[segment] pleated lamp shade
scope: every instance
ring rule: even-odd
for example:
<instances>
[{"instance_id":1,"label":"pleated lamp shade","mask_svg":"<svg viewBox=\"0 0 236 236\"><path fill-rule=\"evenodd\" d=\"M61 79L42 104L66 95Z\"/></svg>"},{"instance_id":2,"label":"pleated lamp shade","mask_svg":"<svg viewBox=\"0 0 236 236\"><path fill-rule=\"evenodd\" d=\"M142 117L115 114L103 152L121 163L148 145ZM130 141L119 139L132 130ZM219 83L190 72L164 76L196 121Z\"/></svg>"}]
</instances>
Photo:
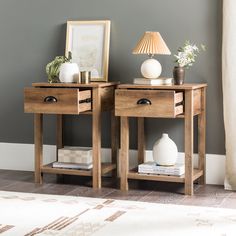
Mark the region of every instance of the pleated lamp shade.
<instances>
[{"instance_id":1,"label":"pleated lamp shade","mask_svg":"<svg viewBox=\"0 0 236 236\"><path fill-rule=\"evenodd\" d=\"M159 32L156 32L146 31L143 36L140 40L136 46L133 50L133 54L147 54L151 56L155 54L161 54L170 55L171 53L169 49L161 36Z\"/></svg>"}]
</instances>

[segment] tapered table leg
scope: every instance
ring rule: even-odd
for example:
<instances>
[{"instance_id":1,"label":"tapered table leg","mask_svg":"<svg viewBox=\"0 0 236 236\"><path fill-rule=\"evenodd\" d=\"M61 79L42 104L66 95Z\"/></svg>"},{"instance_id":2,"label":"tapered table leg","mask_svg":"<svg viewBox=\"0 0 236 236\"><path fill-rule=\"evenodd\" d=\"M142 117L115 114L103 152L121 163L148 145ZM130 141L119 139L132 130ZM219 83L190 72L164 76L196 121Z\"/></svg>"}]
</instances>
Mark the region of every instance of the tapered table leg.
<instances>
[{"instance_id":1,"label":"tapered table leg","mask_svg":"<svg viewBox=\"0 0 236 236\"><path fill-rule=\"evenodd\" d=\"M206 155L205 151L206 147L206 89L205 87L201 89L201 112L198 116L198 147L199 159L198 168L201 170L203 170L203 176L200 177L198 181L200 185L201 184L205 184L205 169L206 161L205 157Z\"/></svg>"},{"instance_id":2,"label":"tapered table leg","mask_svg":"<svg viewBox=\"0 0 236 236\"><path fill-rule=\"evenodd\" d=\"M57 114L57 119L56 134L56 143L57 149L59 149L63 148L63 116L61 114Z\"/></svg>"},{"instance_id":3,"label":"tapered table leg","mask_svg":"<svg viewBox=\"0 0 236 236\"><path fill-rule=\"evenodd\" d=\"M117 177L117 169L118 171L117 164L118 166L117 159L118 155L119 141L119 131L118 133L119 127L119 117L116 117L113 109L111 112L111 154L112 164L114 164L116 165L116 169L112 171L112 177L115 178Z\"/></svg>"},{"instance_id":4,"label":"tapered table leg","mask_svg":"<svg viewBox=\"0 0 236 236\"><path fill-rule=\"evenodd\" d=\"M129 162L129 118L127 117L121 117L121 136L120 141L121 145L120 162L120 189L124 191L127 191L128 189L128 180Z\"/></svg>"},{"instance_id":5,"label":"tapered table leg","mask_svg":"<svg viewBox=\"0 0 236 236\"><path fill-rule=\"evenodd\" d=\"M194 123L193 116L193 90L186 90L185 93L185 142L185 194L188 195L193 195L193 121Z\"/></svg>"},{"instance_id":6,"label":"tapered table leg","mask_svg":"<svg viewBox=\"0 0 236 236\"><path fill-rule=\"evenodd\" d=\"M35 152L35 183L42 183L42 175L41 170L43 158L42 156L43 150L43 115L38 113L35 113L34 116L34 134Z\"/></svg>"},{"instance_id":7,"label":"tapered table leg","mask_svg":"<svg viewBox=\"0 0 236 236\"><path fill-rule=\"evenodd\" d=\"M63 115L61 114L57 114L56 117L56 143L57 151L56 156L58 162L58 149L64 148L63 147ZM60 174L57 174L57 182L65 181L64 180L64 175Z\"/></svg>"},{"instance_id":8,"label":"tapered table leg","mask_svg":"<svg viewBox=\"0 0 236 236\"><path fill-rule=\"evenodd\" d=\"M96 188L101 188L101 99L100 92L101 94L100 88L93 88L92 92L93 100L93 109L92 128L92 136L93 156L93 188L98 189Z\"/></svg>"},{"instance_id":9,"label":"tapered table leg","mask_svg":"<svg viewBox=\"0 0 236 236\"><path fill-rule=\"evenodd\" d=\"M145 140L144 123L144 117L139 117L137 118L138 122L138 164L140 164L144 163L145 159Z\"/></svg>"}]
</instances>

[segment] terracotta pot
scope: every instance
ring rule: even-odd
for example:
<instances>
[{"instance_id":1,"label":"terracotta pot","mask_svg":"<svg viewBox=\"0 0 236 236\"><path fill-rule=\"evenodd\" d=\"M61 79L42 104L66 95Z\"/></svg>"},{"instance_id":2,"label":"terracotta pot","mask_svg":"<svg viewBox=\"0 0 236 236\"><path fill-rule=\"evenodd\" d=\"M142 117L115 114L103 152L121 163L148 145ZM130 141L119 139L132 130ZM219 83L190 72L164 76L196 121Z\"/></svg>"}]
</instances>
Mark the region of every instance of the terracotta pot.
<instances>
[{"instance_id":1,"label":"terracotta pot","mask_svg":"<svg viewBox=\"0 0 236 236\"><path fill-rule=\"evenodd\" d=\"M180 85L184 84L185 72L185 68L183 68L185 67L175 66L173 70L173 74L174 82L175 85Z\"/></svg>"}]
</instances>

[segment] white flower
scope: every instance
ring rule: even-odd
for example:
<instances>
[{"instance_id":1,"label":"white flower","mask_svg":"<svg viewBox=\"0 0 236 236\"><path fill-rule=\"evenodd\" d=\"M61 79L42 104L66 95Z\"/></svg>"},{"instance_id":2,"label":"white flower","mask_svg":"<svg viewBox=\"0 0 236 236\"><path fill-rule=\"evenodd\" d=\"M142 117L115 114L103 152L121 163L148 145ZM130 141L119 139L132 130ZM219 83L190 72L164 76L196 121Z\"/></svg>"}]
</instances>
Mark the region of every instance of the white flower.
<instances>
[{"instance_id":1,"label":"white flower","mask_svg":"<svg viewBox=\"0 0 236 236\"><path fill-rule=\"evenodd\" d=\"M198 52L199 50L197 46L195 45L193 45L193 50Z\"/></svg>"},{"instance_id":2,"label":"white flower","mask_svg":"<svg viewBox=\"0 0 236 236\"><path fill-rule=\"evenodd\" d=\"M192 44L188 41L187 40L183 47L180 47L178 50L177 56L175 53L174 57L176 58L176 62L177 62L179 66L184 67L188 67L193 65L193 62L195 62L195 58L199 52L200 51L198 47L194 44ZM203 49L203 46L202 47Z\"/></svg>"},{"instance_id":3,"label":"white flower","mask_svg":"<svg viewBox=\"0 0 236 236\"><path fill-rule=\"evenodd\" d=\"M184 48L185 53L189 54L187 53L192 53L194 50L192 46L190 45L188 45L184 47Z\"/></svg>"}]
</instances>

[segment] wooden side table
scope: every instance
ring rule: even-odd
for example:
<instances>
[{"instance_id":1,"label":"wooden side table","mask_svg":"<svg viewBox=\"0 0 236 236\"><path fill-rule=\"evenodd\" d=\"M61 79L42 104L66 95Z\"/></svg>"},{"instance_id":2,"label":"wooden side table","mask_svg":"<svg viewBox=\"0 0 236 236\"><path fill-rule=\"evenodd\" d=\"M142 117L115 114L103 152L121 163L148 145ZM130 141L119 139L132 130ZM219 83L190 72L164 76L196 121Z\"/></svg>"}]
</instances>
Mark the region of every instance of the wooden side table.
<instances>
[{"instance_id":1,"label":"wooden side table","mask_svg":"<svg viewBox=\"0 0 236 236\"><path fill-rule=\"evenodd\" d=\"M24 111L30 113L34 113L34 131L35 153L35 183L42 183L43 179L43 173L63 174L87 176L92 176L94 188L101 188L101 177L102 175L112 171L114 177L116 174L118 143L117 136L117 119L114 115L114 91L117 83L111 82L106 83L91 83L87 84L63 83L57 83L53 84L45 83L33 83L31 88L25 88L24 93ZM43 114L57 114L57 132L56 137L57 149L62 148L63 144L62 136L63 132L63 123L62 119L64 114L92 115L92 139L93 161L93 168L91 171L54 168L53 169L52 164L43 165ZM101 113L104 111L111 111L111 163L101 163Z\"/></svg>"},{"instance_id":2,"label":"wooden side table","mask_svg":"<svg viewBox=\"0 0 236 236\"><path fill-rule=\"evenodd\" d=\"M115 115L121 117L121 142L120 165L120 172L121 180L120 184L121 190L128 190L128 179L152 180L156 181L179 182L185 184L185 194L192 195L193 193L193 185L195 180L198 180L201 184L205 184L205 134L206 130L205 126L206 120L206 84L190 84L167 86L152 86L146 85L120 84L115 91ZM175 176L157 175L148 174L148 175L138 173L137 168L133 170L129 170L129 117L137 117L138 121L138 163L144 163L145 153L144 122L144 117L165 118L184 118L185 128L184 132L185 134L185 174L179 177ZM199 161L197 170L193 168L193 154L194 116L198 116L198 143Z\"/></svg>"}]
</instances>

